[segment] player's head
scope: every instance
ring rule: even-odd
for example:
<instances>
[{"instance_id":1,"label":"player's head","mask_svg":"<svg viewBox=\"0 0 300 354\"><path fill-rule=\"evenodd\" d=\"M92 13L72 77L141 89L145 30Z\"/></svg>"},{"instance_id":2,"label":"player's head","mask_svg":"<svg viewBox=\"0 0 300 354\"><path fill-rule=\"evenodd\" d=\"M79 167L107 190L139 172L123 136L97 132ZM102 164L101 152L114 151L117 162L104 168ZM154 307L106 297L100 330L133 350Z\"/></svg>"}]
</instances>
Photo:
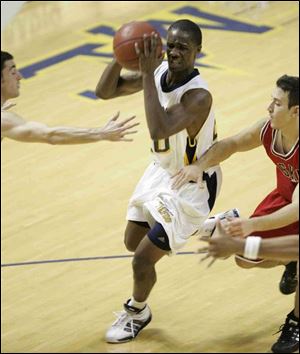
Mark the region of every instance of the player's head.
<instances>
[{"instance_id":1,"label":"player's head","mask_svg":"<svg viewBox=\"0 0 300 354\"><path fill-rule=\"evenodd\" d=\"M299 77L284 75L278 79L276 83L276 87L273 92L272 97L272 101L268 108L269 113L271 118L271 124L272 128L277 129L282 128L290 123L294 124L296 118L299 118Z\"/></svg>"},{"instance_id":2,"label":"player's head","mask_svg":"<svg viewBox=\"0 0 300 354\"><path fill-rule=\"evenodd\" d=\"M183 20L179 20L175 22L169 27L167 37L167 53L169 68L172 71L185 71L186 69L193 68L196 56L200 53L202 44L202 34L199 26L189 20L185 19Z\"/></svg>"},{"instance_id":3,"label":"player's head","mask_svg":"<svg viewBox=\"0 0 300 354\"><path fill-rule=\"evenodd\" d=\"M277 81L276 84L278 88L287 93L288 97L288 107L289 109L294 106L299 106L299 77L290 76L286 75L282 75Z\"/></svg>"},{"instance_id":4,"label":"player's head","mask_svg":"<svg viewBox=\"0 0 300 354\"><path fill-rule=\"evenodd\" d=\"M19 96L19 82L22 78L22 76L19 71L18 71L14 62L13 57L10 53L1 51L1 96L5 100Z\"/></svg>"}]
</instances>

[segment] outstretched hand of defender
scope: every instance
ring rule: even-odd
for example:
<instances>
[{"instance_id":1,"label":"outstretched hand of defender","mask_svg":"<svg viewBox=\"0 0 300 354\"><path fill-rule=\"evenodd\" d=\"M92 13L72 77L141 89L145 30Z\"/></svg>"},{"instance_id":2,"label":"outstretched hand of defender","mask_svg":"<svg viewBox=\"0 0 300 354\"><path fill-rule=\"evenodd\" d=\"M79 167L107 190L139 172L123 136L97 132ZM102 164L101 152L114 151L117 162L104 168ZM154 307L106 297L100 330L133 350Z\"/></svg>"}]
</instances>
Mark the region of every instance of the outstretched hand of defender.
<instances>
[{"instance_id":1,"label":"outstretched hand of defender","mask_svg":"<svg viewBox=\"0 0 300 354\"><path fill-rule=\"evenodd\" d=\"M236 236L245 237L251 234L254 230L253 224L253 220L252 219L240 218L234 218L232 219L227 221L226 225L224 225L224 229L226 233L227 234L231 236Z\"/></svg>"},{"instance_id":2,"label":"outstretched hand of defender","mask_svg":"<svg viewBox=\"0 0 300 354\"><path fill-rule=\"evenodd\" d=\"M117 122L120 112L117 112L107 123L102 129L101 127L101 133L102 131L104 137L103 138L104 140L115 141L124 141L129 142L134 140L132 139L126 138L126 134L127 135L133 134L137 132L137 130L130 130L134 127L140 124L141 123L135 123L127 124L130 122L136 117L134 116L133 116L124 120L120 122Z\"/></svg>"},{"instance_id":3,"label":"outstretched hand of defender","mask_svg":"<svg viewBox=\"0 0 300 354\"><path fill-rule=\"evenodd\" d=\"M206 255L200 260L201 262L211 257L214 259L228 257L234 254L239 251L240 240L238 238L234 238L226 234L224 227L226 226L221 224L220 220L216 220L216 228L211 238L205 238L201 237L200 240L207 242L209 246L202 247L198 249L198 253L206 253Z\"/></svg>"},{"instance_id":4,"label":"outstretched hand of defender","mask_svg":"<svg viewBox=\"0 0 300 354\"><path fill-rule=\"evenodd\" d=\"M136 53L139 57L139 61L140 71L143 73L153 73L158 66L160 65L163 60L164 56L164 52L162 52L160 57L157 57L158 39L158 34L153 32L152 32L150 37L145 34L143 39L144 49L140 48L138 43L136 41L135 45L135 49Z\"/></svg>"},{"instance_id":5,"label":"outstretched hand of defender","mask_svg":"<svg viewBox=\"0 0 300 354\"><path fill-rule=\"evenodd\" d=\"M204 188L203 175L203 171L199 166L193 165L188 165L179 170L178 172L171 177L173 180L172 185L172 189L178 189L185 184L192 181L197 183L200 189Z\"/></svg>"},{"instance_id":6,"label":"outstretched hand of defender","mask_svg":"<svg viewBox=\"0 0 300 354\"><path fill-rule=\"evenodd\" d=\"M2 110L7 110L17 105L15 104L17 103L4 103L3 107L2 105Z\"/></svg>"}]
</instances>

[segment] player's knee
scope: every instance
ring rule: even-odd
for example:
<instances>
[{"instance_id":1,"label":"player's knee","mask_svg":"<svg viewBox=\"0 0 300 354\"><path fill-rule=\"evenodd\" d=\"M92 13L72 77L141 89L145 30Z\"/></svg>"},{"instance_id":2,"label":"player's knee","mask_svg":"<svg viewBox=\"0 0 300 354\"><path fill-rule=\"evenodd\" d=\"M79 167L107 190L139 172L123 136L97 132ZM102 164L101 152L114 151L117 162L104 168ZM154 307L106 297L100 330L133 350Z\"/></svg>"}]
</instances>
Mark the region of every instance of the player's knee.
<instances>
[{"instance_id":1,"label":"player's knee","mask_svg":"<svg viewBox=\"0 0 300 354\"><path fill-rule=\"evenodd\" d=\"M132 262L132 266L135 279L144 280L148 278L149 276L149 274L153 273L154 269L154 264L152 263L144 257L142 256L137 256L135 255Z\"/></svg>"}]
</instances>

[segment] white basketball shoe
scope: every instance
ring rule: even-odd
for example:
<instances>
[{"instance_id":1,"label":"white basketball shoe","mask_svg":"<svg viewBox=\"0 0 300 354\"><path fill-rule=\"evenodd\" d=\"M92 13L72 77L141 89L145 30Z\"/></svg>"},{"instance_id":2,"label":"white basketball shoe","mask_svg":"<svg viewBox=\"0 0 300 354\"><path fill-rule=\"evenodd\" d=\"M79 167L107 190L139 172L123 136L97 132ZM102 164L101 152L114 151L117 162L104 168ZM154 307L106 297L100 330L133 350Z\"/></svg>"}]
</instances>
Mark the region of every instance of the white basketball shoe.
<instances>
[{"instance_id":1,"label":"white basketball shoe","mask_svg":"<svg viewBox=\"0 0 300 354\"><path fill-rule=\"evenodd\" d=\"M224 220L228 218L236 218L240 216L238 209L234 208L225 212L214 215L205 220L199 233L202 236L207 237L211 237L215 229L216 225L216 221L217 219L222 220Z\"/></svg>"},{"instance_id":2,"label":"white basketball shoe","mask_svg":"<svg viewBox=\"0 0 300 354\"><path fill-rule=\"evenodd\" d=\"M150 309L148 305L147 305L141 310L134 307L128 305L129 299L125 305L124 303L124 310L120 312L116 312L115 314L118 318L112 325L109 329L106 334L106 341L109 343L120 343L127 342L135 338L142 329L151 321L152 317Z\"/></svg>"}]
</instances>

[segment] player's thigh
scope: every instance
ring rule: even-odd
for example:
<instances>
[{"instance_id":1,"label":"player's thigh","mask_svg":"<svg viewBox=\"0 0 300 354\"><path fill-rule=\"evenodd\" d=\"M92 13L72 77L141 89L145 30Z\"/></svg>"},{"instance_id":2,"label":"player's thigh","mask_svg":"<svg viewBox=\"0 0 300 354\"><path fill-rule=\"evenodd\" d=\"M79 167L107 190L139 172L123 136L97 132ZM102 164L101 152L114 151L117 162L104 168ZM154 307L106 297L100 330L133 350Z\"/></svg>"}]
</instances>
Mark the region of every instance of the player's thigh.
<instances>
[{"instance_id":1,"label":"player's thigh","mask_svg":"<svg viewBox=\"0 0 300 354\"><path fill-rule=\"evenodd\" d=\"M129 251L135 251L140 242L148 232L150 229L149 225L147 223L143 222L128 221L127 224L125 231L124 240L126 247Z\"/></svg>"}]
</instances>

